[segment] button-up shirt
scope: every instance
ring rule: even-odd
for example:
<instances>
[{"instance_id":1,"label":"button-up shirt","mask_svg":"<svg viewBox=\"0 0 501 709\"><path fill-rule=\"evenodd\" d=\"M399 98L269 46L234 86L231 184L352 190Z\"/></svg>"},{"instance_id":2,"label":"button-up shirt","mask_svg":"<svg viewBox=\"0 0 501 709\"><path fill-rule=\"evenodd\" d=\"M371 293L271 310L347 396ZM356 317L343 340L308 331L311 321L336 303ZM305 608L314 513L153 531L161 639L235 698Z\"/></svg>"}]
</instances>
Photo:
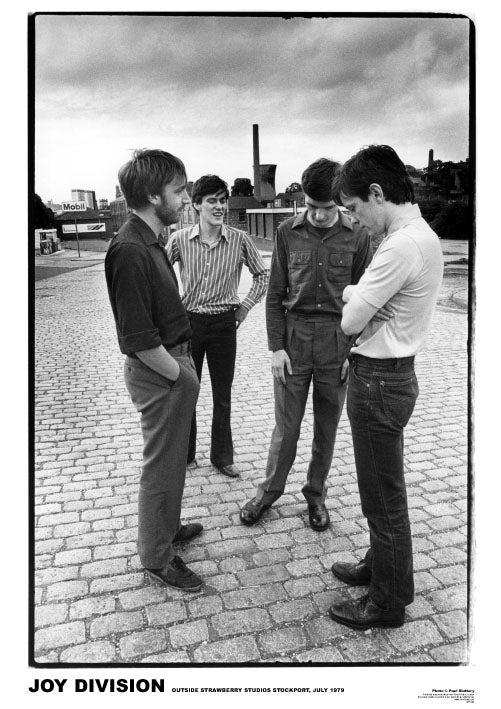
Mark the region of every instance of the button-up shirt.
<instances>
[{"instance_id":1,"label":"button-up shirt","mask_svg":"<svg viewBox=\"0 0 501 709\"><path fill-rule=\"evenodd\" d=\"M262 299L266 291L268 280L268 270L258 250L246 233L222 224L220 238L211 246L201 238L199 224L196 225L173 233L166 248L171 263L179 262L181 280L183 288L183 302L188 312L211 314L217 314L241 306L249 310ZM243 263L247 266L253 277L253 283L246 297L240 302L237 292Z\"/></svg>"},{"instance_id":2,"label":"button-up shirt","mask_svg":"<svg viewBox=\"0 0 501 709\"><path fill-rule=\"evenodd\" d=\"M340 211L336 223L322 236L307 222L307 212L287 220L278 227L272 260L266 304L266 314L269 350L285 349L285 315L289 311L310 316L329 316L340 323L343 307L342 292L348 284L356 284L364 272L372 257L370 240L366 230L353 227L349 216Z\"/></svg>"},{"instance_id":3,"label":"button-up shirt","mask_svg":"<svg viewBox=\"0 0 501 709\"><path fill-rule=\"evenodd\" d=\"M167 349L191 338L191 327L180 297L175 273L163 248L151 228L138 215L132 214L110 243L105 260L105 272L109 297L115 320L120 349L123 354L135 356L135 352L155 348L163 344Z\"/></svg>"}]
</instances>

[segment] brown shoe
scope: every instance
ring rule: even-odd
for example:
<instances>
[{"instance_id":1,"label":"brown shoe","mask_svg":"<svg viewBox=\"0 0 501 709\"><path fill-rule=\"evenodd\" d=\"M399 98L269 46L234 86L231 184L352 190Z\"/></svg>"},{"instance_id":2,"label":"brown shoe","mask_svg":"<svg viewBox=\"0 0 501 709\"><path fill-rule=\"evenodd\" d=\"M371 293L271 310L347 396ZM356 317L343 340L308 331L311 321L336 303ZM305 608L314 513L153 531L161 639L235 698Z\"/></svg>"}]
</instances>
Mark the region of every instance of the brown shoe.
<instances>
[{"instance_id":1,"label":"brown shoe","mask_svg":"<svg viewBox=\"0 0 501 709\"><path fill-rule=\"evenodd\" d=\"M202 579L189 569L179 556L175 556L169 564L164 569L145 569L150 576L161 583L180 590L193 592L198 590L202 587L203 583Z\"/></svg>"},{"instance_id":2,"label":"brown shoe","mask_svg":"<svg viewBox=\"0 0 501 709\"><path fill-rule=\"evenodd\" d=\"M368 595L366 595L356 600L345 600L339 603L332 605L329 610L329 614L333 620L350 628L361 630L366 630L373 627L399 627L403 625L405 612L394 609L387 610L378 606L372 601Z\"/></svg>"},{"instance_id":3,"label":"brown shoe","mask_svg":"<svg viewBox=\"0 0 501 709\"><path fill-rule=\"evenodd\" d=\"M314 505L308 505L309 520L310 526L313 530L318 531L324 531L329 527L330 523L330 519L328 511L324 503Z\"/></svg>"},{"instance_id":4,"label":"brown shoe","mask_svg":"<svg viewBox=\"0 0 501 709\"><path fill-rule=\"evenodd\" d=\"M240 519L243 524L250 526L258 522L264 512L271 507L268 505L254 498L247 502L242 508L240 512Z\"/></svg>"},{"instance_id":5,"label":"brown shoe","mask_svg":"<svg viewBox=\"0 0 501 709\"><path fill-rule=\"evenodd\" d=\"M179 529L174 538L172 543L175 543L188 541L199 535L203 530L202 524L198 523L189 523L186 525L181 525Z\"/></svg>"},{"instance_id":6,"label":"brown shoe","mask_svg":"<svg viewBox=\"0 0 501 709\"><path fill-rule=\"evenodd\" d=\"M369 585L371 578L371 571L365 563L364 561L356 563L344 562L334 562L331 569L334 576L348 584L354 586Z\"/></svg>"},{"instance_id":7,"label":"brown shoe","mask_svg":"<svg viewBox=\"0 0 501 709\"><path fill-rule=\"evenodd\" d=\"M214 466L219 472L228 477L235 478L236 478L240 476L240 474L237 468L232 464L224 466Z\"/></svg>"}]
</instances>

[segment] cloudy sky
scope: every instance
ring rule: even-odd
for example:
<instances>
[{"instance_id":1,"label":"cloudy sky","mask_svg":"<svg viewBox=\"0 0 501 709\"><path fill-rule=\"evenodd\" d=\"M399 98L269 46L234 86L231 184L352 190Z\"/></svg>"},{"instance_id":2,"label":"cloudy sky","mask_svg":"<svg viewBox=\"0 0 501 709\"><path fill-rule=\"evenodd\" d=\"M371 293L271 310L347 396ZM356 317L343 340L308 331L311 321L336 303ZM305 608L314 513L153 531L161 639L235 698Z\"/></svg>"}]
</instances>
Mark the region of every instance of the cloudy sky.
<instances>
[{"instance_id":1,"label":"cloudy sky","mask_svg":"<svg viewBox=\"0 0 501 709\"><path fill-rule=\"evenodd\" d=\"M390 143L407 164L425 167L430 147L441 160L461 160L468 156L468 20L457 18L318 18L155 16L112 15L36 16L35 89L36 106L35 188L43 200L68 200L72 188L93 189L100 198L114 199L117 170L137 147L160 147L180 156L186 164L189 180L209 172L219 174L231 185L236 177L252 177L252 123L260 125L260 162L277 164L276 181L277 192L299 179L305 166L322 155L343 161L366 143Z\"/></svg>"}]
</instances>

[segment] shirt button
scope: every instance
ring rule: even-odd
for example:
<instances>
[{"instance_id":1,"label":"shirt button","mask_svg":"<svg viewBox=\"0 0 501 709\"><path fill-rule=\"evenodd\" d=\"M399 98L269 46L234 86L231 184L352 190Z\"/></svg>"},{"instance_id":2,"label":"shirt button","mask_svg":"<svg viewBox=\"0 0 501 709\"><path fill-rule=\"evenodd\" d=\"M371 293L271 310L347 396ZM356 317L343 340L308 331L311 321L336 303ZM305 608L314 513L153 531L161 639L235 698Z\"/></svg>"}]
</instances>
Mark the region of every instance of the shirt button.
<instances>
[{"instance_id":1,"label":"shirt button","mask_svg":"<svg viewBox=\"0 0 501 709\"><path fill-rule=\"evenodd\" d=\"M318 309L319 308L323 306L320 304L317 305Z\"/></svg>"},{"instance_id":2,"label":"shirt button","mask_svg":"<svg viewBox=\"0 0 501 709\"><path fill-rule=\"evenodd\" d=\"M321 282L319 285L318 283L318 287L322 287L322 286Z\"/></svg>"},{"instance_id":3,"label":"shirt button","mask_svg":"<svg viewBox=\"0 0 501 709\"><path fill-rule=\"evenodd\" d=\"M321 266L324 264L321 262L319 262L318 265Z\"/></svg>"}]
</instances>

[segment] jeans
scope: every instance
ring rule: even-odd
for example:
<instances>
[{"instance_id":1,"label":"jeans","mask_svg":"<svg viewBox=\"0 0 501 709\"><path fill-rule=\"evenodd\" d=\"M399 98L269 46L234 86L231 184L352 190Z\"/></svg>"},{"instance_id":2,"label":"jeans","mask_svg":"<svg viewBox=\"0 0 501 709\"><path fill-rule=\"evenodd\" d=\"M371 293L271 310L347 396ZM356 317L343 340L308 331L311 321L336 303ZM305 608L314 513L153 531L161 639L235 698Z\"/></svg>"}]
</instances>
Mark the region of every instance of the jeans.
<instances>
[{"instance_id":1,"label":"jeans","mask_svg":"<svg viewBox=\"0 0 501 709\"><path fill-rule=\"evenodd\" d=\"M180 526L180 513L186 473L186 462L190 425L199 390L199 384L187 342L168 350L177 361L180 368L178 380L172 382L148 367L138 359L127 357L124 364L125 383L135 407L141 415L141 425L144 443L142 472L140 477L138 508L138 552L143 567L158 569L162 568L171 561L175 554L172 541Z\"/></svg>"},{"instance_id":2,"label":"jeans","mask_svg":"<svg viewBox=\"0 0 501 709\"><path fill-rule=\"evenodd\" d=\"M201 382L204 358L206 358L211 382L213 403L210 458L211 462L219 468L233 463L234 456L231 426L231 392L234 375L237 345L235 311L232 309L221 314L211 315L188 313L192 330L192 354L198 378ZM188 461L194 460L196 451L197 421L195 412L192 420L188 453Z\"/></svg>"},{"instance_id":3,"label":"jeans","mask_svg":"<svg viewBox=\"0 0 501 709\"><path fill-rule=\"evenodd\" d=\"M368 522L370 537L370 548L364 560L372 572L368 593L371 599L380 607L404 612L405 605L412 603L414 596L412 545L403 463L404 429L412 414L419 391L414 369L413 357L382 360L353 355L350 364L347 403L347 410L352 432L357 475L362 511Z\"/></svg>"},{"instance_id":4,"label":"jeans","mask_svg":"<svg viewBox=\"0 0 501 709\"><path fill-rule=\"evenodd\" d=\"M311 455L306 483L301 490L308 504L317 505L325 501L327 490L327 478L332 460L337 428L346 397L346 384L341 381L341 367L347 355L348 339L339 327L339 318L336 323L332 317L299 316L292 313L287 316L287 352L291 361L293 375L286 374L286 385L274 380L275 426L272 434L264 480L258 485L256 497L265 504L271 505L283 494L288 476L295 459L302 422L311 382L313 386L313 413L314 425Z\"/></svg>"}]
</instances>

